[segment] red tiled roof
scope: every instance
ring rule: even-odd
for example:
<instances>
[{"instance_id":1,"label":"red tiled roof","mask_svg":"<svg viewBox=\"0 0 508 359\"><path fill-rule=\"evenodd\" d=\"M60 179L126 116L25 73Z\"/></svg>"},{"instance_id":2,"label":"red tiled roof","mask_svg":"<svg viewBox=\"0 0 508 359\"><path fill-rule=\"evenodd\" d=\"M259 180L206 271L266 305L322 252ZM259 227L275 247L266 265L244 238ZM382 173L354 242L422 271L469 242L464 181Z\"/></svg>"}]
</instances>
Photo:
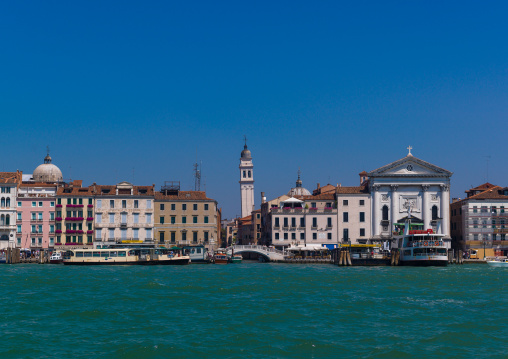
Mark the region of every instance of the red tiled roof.
<instances>
[{"instance_id":1,"label":"red tiled roof","mask_svg":"<svg viewBox=\"0 0 508 359\"><path fill-rule=\"evenodd\" d=\"M368 189L367 186L355 186L351 187L338 187L336 193L339 194L361 194L368 193Z\"/></svg>"},{"instance_id":2,"label":"red tiled roof","mask_svg":"<svg viewBox=\"0 0 508 359\"><path fill-rule=\"evenodd\" d=\"M22 172L18 171L16 172L0 172L0 183L9 184L17 184L21 183L22 179Z\"/></svg>"},{"instance_id":3,"label":"red tiled roof","mask_svg":"<svg viewBox=\"0 0 508 359\"><path fill-rule=\"evenodd\" d=\"M57 190L57 196L90 196L94 195L92 187L59 187Z\"/></svg>"},{"instance_id":4,"label":"red tiled roof","mask_svg":"<svg viewBox=\"0 0 508 359\"><path fill-rule=\"evenodd\" d=\"M315 195L302 196L302 199L305 200L334 200L335 198L335 192L326 192L328 193L324 193Z\"/></svg>"},{"instance_id":5,"label":"red tiled roof","mask_svg":"<svg viewBox=\"0 0 508 359\"><path fill-rule=\"evenodd\" d=\"M473 199L508 199L508 195L504 195L502 191L505 189L499 186L494 186L475 195L468 197L461 201Z\"/></svg>"},{"instance_id":6,"label":"red tiled roof","mask_svg":"<svg viewBox=\"0 0 508 359\"><path fill-rule=\"evenodd\" d=\"M116 192L117 188L117 185L95 185L95 196L117 196ZM132 188L132 196L154 196L154 186L137 186L133 185ZM124 196L126 195L131 196L130 188L120 188L119 191L118 196Z\"/></svg>"}]
</instances>

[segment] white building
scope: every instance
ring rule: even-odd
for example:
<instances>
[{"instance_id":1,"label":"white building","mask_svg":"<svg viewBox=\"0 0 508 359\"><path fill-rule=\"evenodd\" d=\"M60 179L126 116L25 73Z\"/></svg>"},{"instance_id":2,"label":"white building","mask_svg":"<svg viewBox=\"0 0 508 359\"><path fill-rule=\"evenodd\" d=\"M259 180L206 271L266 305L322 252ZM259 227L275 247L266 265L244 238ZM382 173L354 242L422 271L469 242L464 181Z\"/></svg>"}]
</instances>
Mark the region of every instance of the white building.
<instances>
[{"instance_id":1,"label":"white building","mask_svg":"<svg viewBox=\"0 0 508 359\"><path fill-rule=\"evenodd\" d=\"M411 207L412 223L422 223L425 229L433 229L435 233L446 234L446 239L450 240L449 222L450 218L449 210L450 200L450 179L453 173L417 158L411 154L411 147L407 147L410 151L406 157L379 168L368 173L371 198L371 238L374 242L392 238L393 225L397 223L403 223L408 214L408 207Z\"/></svg>"},{"instance_id":2,"label":"white building","mask_svg":"<svg viewBox=\"0 0 508 359\"><path fill-rule=\"evenodd\" d=\"M239 167L240 171L240 177L241 205L241 217L243 218L250 215L254 208L254 187L253 166L251 153L248 149L245 142L244 149L241 153L240 163Z\"/></svg>"},{"instance_id":3,"label":"white building","mask_svg":"<svg viewBox=\"0 0 508 359\"><path fill-rule=\"evenodd\" d=\"M17 204L16 200L17 196L17 192L22 179L22 173L18 171L16 172L0 172L0 249L11 248L15 246L16 232L16 222Z\"/></svg>"}]
</instances>

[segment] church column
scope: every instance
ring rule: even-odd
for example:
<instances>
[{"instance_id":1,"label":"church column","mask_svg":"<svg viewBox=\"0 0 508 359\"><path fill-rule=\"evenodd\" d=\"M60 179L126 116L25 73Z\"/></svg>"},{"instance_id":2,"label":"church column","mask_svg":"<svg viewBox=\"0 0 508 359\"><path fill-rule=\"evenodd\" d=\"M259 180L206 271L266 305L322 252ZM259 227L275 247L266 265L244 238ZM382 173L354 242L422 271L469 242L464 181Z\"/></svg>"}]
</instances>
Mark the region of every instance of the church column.
<instances>
[{"instance_id":1,"label":"church column","mask_svg":"<svg viewBox=\"0 0 508 359\"><path fill-rule=\"evenodd\" d=\"M422 185L423 196L422 203L422 220L424 224L424 228L426 231L429 227L430 229L431 214L429 213L430 205L430 200L429 196L430 196L429 190L430 186L428 185Z\"/></svg>"},{"instance_id":2,"label":"church column","mask_svg":"<svg viewBox=\"0 0 508 359\"><path fill-rule=\"evenodd\" d=\"M380 187L379 185L375 185L371 187L373 192L374 192L373 196L372 211L372 237L379 237L380 235L380 222L381 218L380 199L380 195L379 191Z\"/></svg>"},{"instance_id":3,"label":"church column","mask_svg":"<svg viewBox=\"0 0 508 359\"><path fill-rule=\"evenodd\" d=\"M440 216L442 219L442 233L446 235L448 237L450 236L449 225L449 204L450 206L449 192L450 186L448 185L441 185L441 195L440 204L441 202Z\"/></svg>"},{"instance_id":4,"label":"church column","mask_svg":"<svg viewBox=\"0 0 508 359\"><path fill-rule=\"evenodd\" d=\"M398 219L398 195L397 193L398 185L391 185L391 222L392 226L391 226L390 231L391 233L394 229L393 225Z\"/></svg>"}]
</instances>

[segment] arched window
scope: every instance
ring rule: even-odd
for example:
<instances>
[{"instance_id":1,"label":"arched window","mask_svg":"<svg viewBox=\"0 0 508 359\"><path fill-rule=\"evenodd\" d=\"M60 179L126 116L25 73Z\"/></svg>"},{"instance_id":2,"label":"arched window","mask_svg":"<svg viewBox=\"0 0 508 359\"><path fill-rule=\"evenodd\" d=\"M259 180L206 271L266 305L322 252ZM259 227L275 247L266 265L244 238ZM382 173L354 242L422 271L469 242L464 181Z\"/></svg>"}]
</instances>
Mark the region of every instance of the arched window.
<instances>
[{"instance_id":1,"label":"arched window","mask_svg":"<svg viewBox=\"0 0 508 359\"><path fill-rule=\"evenodd\" d=\"M0 217L0 225L5 225L5 216L2 214Z\"/></svg>"},{"instance_id":2,"label":"arched window","mask_svg":"<svg viewBox=\"0 0 508 359\"><path fill-rule=\"evenodd\" d=\"M9 209L10 205L10 198L7 198L6 201L6 207L8 207Z\"/></svg>"},{"instance_id":3,"label":"arched window","mask_svg":"<svg viewBox=\"0 0 508 359\"><path fill-rule=\"evenodd\" d=\"M437 220L438 218L438 209L436 205L435 204L432 208L432 220Z\"/></svg>"},{"instance_id":4,"label":"arched window","mask_svg":"<svg viewBox=\"0 0 508 359\"><path fill-rule=\"evenodd\" d=\"M1 207L5 207L5 199L3 196L0 201L0 205Z\"/></svg>"},{"instance_id":5,"label":"arched window","mask_svg":"<svg viewBox=\"0 0 508 359\"><path fill-rule=\"evenodd\" d=\"M382 220L383 220L387 221L388 219L388 206L384 205L382 209Z\"/></svg>"},{"instance_id":6,"label":"arched window","mask_svg":"<svg viewBox=\"0 0 508 359\"><path fill-rule=\"evenodd\" d=\"M6 215L5 225L8 225L6 226L10 225L10 215Z\"/></svg>"}]
</instances>

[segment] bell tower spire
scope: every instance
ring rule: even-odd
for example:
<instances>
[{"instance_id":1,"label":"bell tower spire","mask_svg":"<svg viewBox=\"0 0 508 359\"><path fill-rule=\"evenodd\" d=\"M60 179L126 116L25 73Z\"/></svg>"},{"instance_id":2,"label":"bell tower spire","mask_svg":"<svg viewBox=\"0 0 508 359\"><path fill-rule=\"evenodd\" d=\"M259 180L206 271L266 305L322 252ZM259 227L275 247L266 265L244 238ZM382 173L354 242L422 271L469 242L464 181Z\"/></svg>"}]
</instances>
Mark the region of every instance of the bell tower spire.
<instances>
[{"instance_id":1,"label":"bell tower spire","mask_svg":"<svg viewBox=\"0 0 508 359\"><path fill-rule=\"evenodd\" d=\"M250 215L254 208L254 184L253 167L252 156L250 151L247 146L247 139L244 135L244 149L241 153L240 163L239 167L240 171L240 177L241 205L241 214L242 218L246 216Z\"/></svg>"}]
</instances>

